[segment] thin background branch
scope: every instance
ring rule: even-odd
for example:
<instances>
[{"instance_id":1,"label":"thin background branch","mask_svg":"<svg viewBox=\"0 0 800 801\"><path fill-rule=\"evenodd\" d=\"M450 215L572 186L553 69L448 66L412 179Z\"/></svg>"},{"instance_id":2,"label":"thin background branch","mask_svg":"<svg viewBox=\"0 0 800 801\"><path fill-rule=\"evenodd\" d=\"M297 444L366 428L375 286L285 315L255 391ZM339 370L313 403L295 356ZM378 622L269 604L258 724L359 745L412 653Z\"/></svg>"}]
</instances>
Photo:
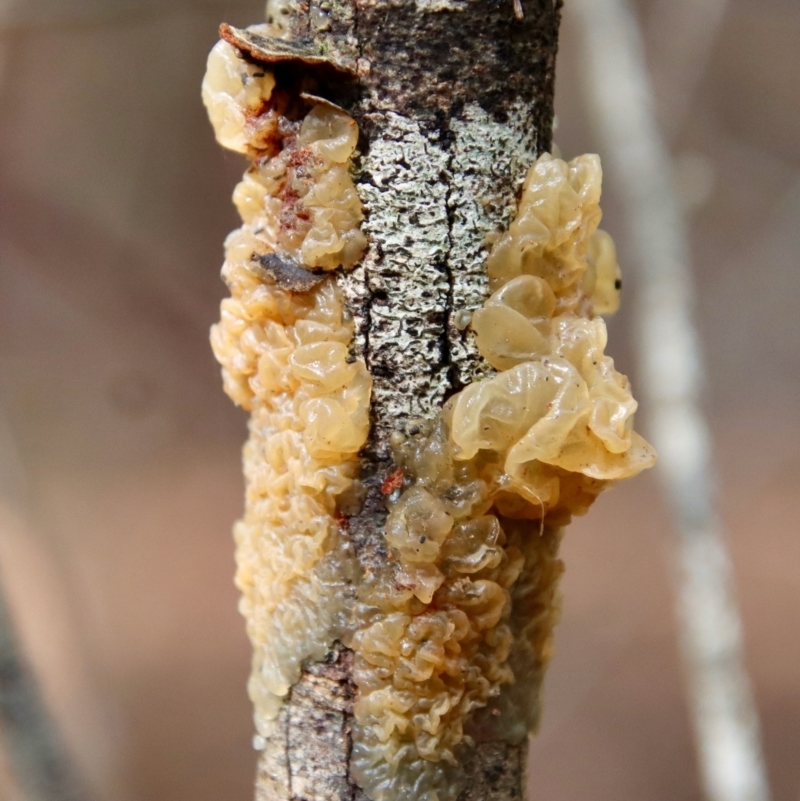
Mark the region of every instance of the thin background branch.
<instances>
[{"instance_id":1,"label":"thin background branch","mask_svg":"<svg viewBox=\"0 0 800 801\"><path fill-rule=\"evenodd\" d=\"M20 650L11 615L2 586L0 584L0 734L15 779L28 801L87 801L88 795L81 786L56 726L45 706L38 683ZM25 496L24 477L21 470L12 433L2 409L0 409L0 496L16 497Z\"/></svg>"},{"instance_id":2,"label":"thin background branch","mask_svg":"<svg viewBox=\"0 0 800 801\"><path fill-rule=\"evenodd\" d=\"M650 71L656 103L655 110L663 137L672 142L680 133L699 84L706 71L728 4L728 0L656 0L645 29L654 69Z\"/></svg>"},{"instance_id":3,"label":"thin background branch","mask_svg":"<svg viewBox=\"0 0 800 801\"><path fill-rule=\"evenodd\" d=\"M87 797L79 786L56 730L43 704L37 683L19 651L5 598L0 592L0 723L4 744L14 775L26 798L32 801L82 801Z\"/></svg>"},{"instance_id":4,"label":"thin background branch","mask_svg":"<svg viewBox=\"0 0 800 801\"><path fill-rule=\"evenodd\" d=\"M636 264L636 296L637 340L649 431L660 456L660 470L680 534L676 573L679 616L703 786L709 801L767 801L769 793L761 749L757 715L744 663L741 626L722 526L713 503L713 476L709 431L700 406L698 388L705 371L692 318L693 292L687 237L671 183L671 161L655 121L654 108L638 26L626 0L575 0L567 6L577 14L583 37L584 75L593 116L601 135L612 179L619 187Z\"/></svg>"}]
</instances>

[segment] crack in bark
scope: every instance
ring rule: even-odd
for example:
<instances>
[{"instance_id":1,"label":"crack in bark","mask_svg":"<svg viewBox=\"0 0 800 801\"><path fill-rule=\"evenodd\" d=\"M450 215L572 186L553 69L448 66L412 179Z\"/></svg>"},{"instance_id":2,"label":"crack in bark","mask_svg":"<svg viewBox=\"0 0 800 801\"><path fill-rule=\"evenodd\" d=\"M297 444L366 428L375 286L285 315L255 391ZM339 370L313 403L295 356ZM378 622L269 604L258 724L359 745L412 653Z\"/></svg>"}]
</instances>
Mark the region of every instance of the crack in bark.
<instances>
[{"instance_id":1,"label":"crack in bark","mask_svg":"<svg viewBox=\"0 0 800 801\"><path fill-rule=\"evenodd\" d=\"M453 169L455 157L453 150L453 143L449 140L448 147L449 155L447 164L448 182L445 194L445 206L448 223L448 246L444 264L448 283L448 287L444 317L441 345L446 364L449 387L445 393L444 400L446 400L461 389L462 385L453 362L453 353L450 338L450 333L453 327L452 320L454 309L454 277L450 259L454 241L453 236L455 220L455 214L451 205L454 175Z\"/></svg>"},{"instance_id":2,"label":"crack in bark","mask_svg":"<svg viewBox=\"0 0 800 801\"><path fill-rule=\"evenodd\" d=\"M287 781L287 787L288 795L290 799L294 798L292 787L293 783L292 768L290 754L291 732L291 714L287 708L285 718L285 731L284 735L285 741L285 758ZM291 704L291 692L289 701Z\"/></svg>"}]
</instances>

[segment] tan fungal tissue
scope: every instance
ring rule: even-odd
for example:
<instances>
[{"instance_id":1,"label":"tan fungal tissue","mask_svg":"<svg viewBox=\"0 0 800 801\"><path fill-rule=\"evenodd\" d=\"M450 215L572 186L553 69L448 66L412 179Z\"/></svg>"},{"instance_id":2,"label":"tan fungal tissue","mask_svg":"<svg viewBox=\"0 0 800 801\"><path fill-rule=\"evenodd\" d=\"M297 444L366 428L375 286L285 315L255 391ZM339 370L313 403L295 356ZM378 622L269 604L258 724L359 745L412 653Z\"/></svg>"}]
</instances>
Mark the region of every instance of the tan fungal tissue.
<instances>
[{"instance_id":1,"label":"tan fungal tissue","mask_svg":"<svg viewBox=\"0 0 800 801\"><path fill-rule=\"evenodd\" d=\"M275 90L274 77L262 67L245 61L231 45L220 41L210 53L202 94L219 143L249 156L252 164L233 194L244 224L227 238L223 275L232 295L221 303L221 321L212 328L211 342L222 368L225 391L237 404L250 411L249 438L244 450L246 505L243 519L235 527L237 571L236 582L243 595L240 606L254 650L249 692L255 706L256 746L262 745L289 689L299 678L303 659L322 659L344 625L344 591L351 581L352 556L338 522L336 499L351 488L357 472L357 455L368 434L371 378L362 360L351 360L348 347L354 333L334 279L324 271L354 266L367 244L359 229L363 211L348 170L358 136L357 124L345 113L321 104L299 112L292 100Z\"/></svg>"},{"instance_id":2,"label":"tan fungal tissue","mask_svg":"<svg viewBox=\"0 0 800 801\"><path fill-rule=\"evenodd\" d=\"M574 514L584 514L601 490L654 464L654 450L632 429L635 406L627 381L605 354L606 326L599 314L617 310L620 282L613 241L598 229L601 170L597 156L582 156L568 163L545 154L529 170L515 220L493 246L487 262L493 295L471 316L479 353L499 372L466 387L448 401L440 416L420 437L396 439L396 459L405 477L405 489L393 501L385 530L392 561L360 589L362 627L354 634L357 732L353 755L353 773L373 801L451 801L463 788L463 766L472 744L481 740L521 741L537 724L541 679L551 653L552 630L558 616L557 583L563 569L556 555L562 528Z\"/></svg>"},{"instance_id":3,"label":"tan fungal tissue","mask_svg":"<svg viewBox=\"0 0 800 801\"><path fill-rule=\"evenodd\" d=\"M557 584L563 568L557 554L563 528L575 514L584 514L601 490L654 464L654 451L632 428L636 406L627 381L605 353L607 333L602 317L618 307L620 280L613 240L598 227L601 171L597 156L581 156L568 163L545 153L528 171L516 216L506 232L494 238L487 264L492 295L470 318L465 310L451 310L460 326L472 325L478 349L495 373L464 388L415 436L394 435L397 472L384 484L389 510L385 534L389 555L384 567L360 576L337 503L355 487L359 452L368 437L371 377L363 361L350 356L353 329L332 271L354 267L365 251L361 204L349 172L359 133L354 119L329 104L302 101L276 86L273 74L221 41L210 54L202 95L220 144L247 155L251 164L233 197L244 224L227 238L223 277L231 290L211 335L228 395L251 414L245 451L246 501L244 517L235 527L237 583L254 653L249 691L255 705L256 747L262 747L305 659L323 659L337 637L356 653L352 774L373 801L454 801L464 785L463 766L476 742L496 740L519 744L537 725L540 688L559 611Z\"/></svg>"}]
</instances>

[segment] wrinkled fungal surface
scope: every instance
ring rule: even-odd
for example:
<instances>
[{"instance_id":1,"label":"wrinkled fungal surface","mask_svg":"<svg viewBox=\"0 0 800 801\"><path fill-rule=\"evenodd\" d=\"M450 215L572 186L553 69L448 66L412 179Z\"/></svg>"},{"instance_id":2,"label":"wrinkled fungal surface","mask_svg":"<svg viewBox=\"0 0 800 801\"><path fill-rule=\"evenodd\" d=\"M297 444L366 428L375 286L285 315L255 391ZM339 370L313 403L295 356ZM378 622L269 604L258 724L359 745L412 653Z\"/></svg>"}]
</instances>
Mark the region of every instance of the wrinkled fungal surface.
<instances>
[{"instance_id":1,"label":"wrinkled fungal surface","mask_svg":"<svg viewBox=\"0 0 800 801\"><path fill-rule=\"evenodd\" d=\"M211 345L222 368L224 388L233 401L250 411L250 436L244 450L246 501L244 518L235 526L237 585L242 592L241 607L254 650L249 692L255 706L256 746L264 741L290 687L298 680L303 659L322 659L343 627L347 591L352 579L352 554L341 529L337 500L352 489L357 470L357 454L368 436L371 378L362 360L351 360L349 346L354 330L330 270L351 267L361 257L366 241L360 231L361 205L350 177L350 162L358 137L357 125L346 113L322 104L309 109L276 88L272 73L241 58L237 50L223 40L211 51L202 93L219 143L251 157L251 165L232 197L244 224L227 238L223 275L232 295L221 303L221 321L212 328Z\"/></svg>"},{"instance_id":2,"label":"wrinkled fungal surface","mask_svg":"<svg viewBox=\"0 0 800 801\"><path fill-rule=\"evenodd\" d=\"M492 294L471 319L479 353L498 372L468 385L446 403L440 416L418 437L395 436L395 458L405 480L385 486L391 507L384 534L392 556L383 570L367 578L359 590L361 626L349 641L356 654L354 675L358 691L353 773L373 801L451 801L462 791L461 768L473 743L484 738L519 743L537 724L540 683L550 655L552 630L558 616L557 584L562 568L556 554L562 528L574 514L584 514L601 490L654 464L654 451L633 429L635 406L627 380L604 353L607 327L599 315L616 309L621 281L612 240L598 229L601 170L597 156L581 156L568 164L545 153L528 172L516 218L493 245L487 264Z\"/></svg>"},{"instance_id":3,"label":"wrinkled fungal surface","mask_svg":"<svg viewBox=\"0 0 800 801\"><path fill-rule=\"evenodd\" d=\"M349 772L372 801L455 801L464 786L464 767L477 743L521 744L538 723L540 689L558 616L559 542L572 515L585 513L601 490L654 464L654 451L632 428L636 406L627 381L605 354L607 332L601 315L616 311L621 283L613 240L599 229L601 172L597 156L582 156L568 163L545 153L529 168L515 217L504 232L489 233L486 269L458 296L471 297L469 308L452 308L454 329L466 330L482 362L476 376L412 433L396 431L391 441L395 469L381 484L388 512L381 548L388 557L365 566L355 559L344 512L358 507L358 455L370 434L371 376L363 360L352 355L354 330L337 277L359 263L366 249L361 201L350 174L359 131L349 114L307 92L280 86L269 67L222 40L210 54L202 94L219 143L248 157L251 164L232 197L244 224L227 238L223 276L230 290L211 338L227 394L251 414L245 454L246 500L244 517L235 527L238 588L254 652L249 691L255 705L256 747L271 739L284 700L301 675L304 660L324 660L337 639L350 649L355 696ZM262 37L286 37L293 0L269 0L269 25L249 29ZM379 159L383 151L376 145L367 158Z\"/></svg>"}]
</instances>

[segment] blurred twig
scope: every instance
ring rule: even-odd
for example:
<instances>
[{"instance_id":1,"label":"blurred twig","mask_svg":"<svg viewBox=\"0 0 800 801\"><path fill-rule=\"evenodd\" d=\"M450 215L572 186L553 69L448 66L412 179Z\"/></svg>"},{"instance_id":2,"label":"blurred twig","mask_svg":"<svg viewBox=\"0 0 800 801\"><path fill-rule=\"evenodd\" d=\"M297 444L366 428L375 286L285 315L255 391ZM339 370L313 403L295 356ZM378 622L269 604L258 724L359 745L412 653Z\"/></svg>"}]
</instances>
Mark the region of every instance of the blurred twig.
<instances>
[{"instance_id":1,"label":"blurred twig","mask_svg":"<svg viewBox=\"0 0 800 801\"><path fill-rule=\"evenodd\" d=\"M5 598L0 591L0 725L9 759L17 782L29 801L82 801L87 797L79 788L56 732L43 705L36 681L20 656Z\"/></svg>"},{"instance_id":2,"label":"blurred twig","mask_svg":"<svg viewBox=\"0 0 800 801\"><path fill-rule=\"evenodd\" d=\"M720 522L712 501L712 473L709 432L698 399L703 367L692 317L693 290L686 234L671 185L671 163L656 123L639 30L626 0L574 0L568 5L577 15L583 35L584 70L592 111L600 132L611 173L620 190L638 272L636 310L642 379L650 432L660 456L661 472L681 536L678 558L677 587L681 629L703 784L708 801L767 801L769 794L761 750L757 716L743 659L741 627L733 586L731 566Z\"/></svg>"},{"instance_id":3,"label":"blurred twig","mask_svg":"<svg viewBox=\"0 0 800 801\"><path fill-rule=\"evenodd\" d=\"M0 584L0 733L16 782L28 801L88 801L88 796L79 783L56 727L45 707L37 681L20 651L4 591ZM26 492L12 433L1 408L0 411L0 496L16 497Z\"/></svg>"},{"instance_id":4,"label":"blurred twig","mask_svg":"<svg viewBox=\"0 0 800 801\"><path fill-rule=\"evenodd\" d=\"M647 29L648 43L652 43L654 52L654 68L652 73L657 107L656 111L663 136L669 141L674 139L680 132L699 83L705 73L729 0L658 0L654 4Z\"/></svg>"}]
</instances>

